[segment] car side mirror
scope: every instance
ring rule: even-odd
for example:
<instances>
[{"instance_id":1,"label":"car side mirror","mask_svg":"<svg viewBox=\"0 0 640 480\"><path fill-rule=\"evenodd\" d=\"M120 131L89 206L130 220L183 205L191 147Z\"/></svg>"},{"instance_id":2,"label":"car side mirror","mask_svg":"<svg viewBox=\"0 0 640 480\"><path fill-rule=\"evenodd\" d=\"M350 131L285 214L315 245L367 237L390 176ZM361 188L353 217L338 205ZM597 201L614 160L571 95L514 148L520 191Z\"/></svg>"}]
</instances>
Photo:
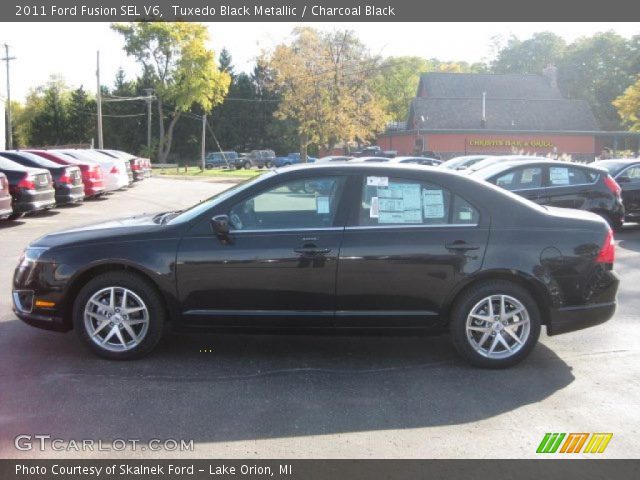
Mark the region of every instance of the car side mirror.
<instances>
[{"instance_id":1,"label":"car side mirror","mask_svg":"<svg viewBox=\"0 0 640 480\"><path fill-rule=\"evenodd\" d=\"M631 181L630 177L626 176L621 176L616 179L617 183L630 183Z\"/></svg>"},{"instance_id":2,"label":"car side mirror","mask_svg":"<svg viewBox=\"0 0 640 480\"><path fill-rule=\"evenodd\" d=\"M211 225L215 235L221 242L225 243L229 242L230 227L229 218L227 215L216 215L211 220Z\"/></svg>"}]
</instances>

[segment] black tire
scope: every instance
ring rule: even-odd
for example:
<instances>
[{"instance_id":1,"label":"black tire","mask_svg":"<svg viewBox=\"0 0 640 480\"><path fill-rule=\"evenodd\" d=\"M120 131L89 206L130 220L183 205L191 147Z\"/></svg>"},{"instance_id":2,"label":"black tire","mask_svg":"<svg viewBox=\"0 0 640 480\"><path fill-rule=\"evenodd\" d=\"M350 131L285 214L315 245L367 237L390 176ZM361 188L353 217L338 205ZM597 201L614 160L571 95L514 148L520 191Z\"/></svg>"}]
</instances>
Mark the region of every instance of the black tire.
<instances>
[{"instance_id":1,"label":"black tire","mask_svg":"<svg viewBox=\"0 0 640 480\"><path fill-rule=\"evenodd\" d=\"M245 161L243 165L246 170L251 169L252 165L250 161Z\"/></svg>"},{"instance_id":2,"label":"black tire","mask_svg":"<svg viewBox=\"0 0 640 480\"><path fill-rule=\"evenodd\" d=\"M149 353L158 343L162 336L166 314L165 308L161 298L154 286L137 274L126 272L108 272L97 276L87 282L77 295L73 307L73 324L76 332L88 348L101 357L114 360L129 360L139 358ZM110 351L100 346L91 339L84 320L84 312L85 306L91 297L101 290L110 286L123 287L134 293L142 299L147 308L149 316L148 328L144 337L136 346L128 350L120 351Z\"/></svg>"},{"instance_id":3,"label":"black tire","mask_svg":"<svg viewBox=\"0 0 640 480\"><path fill-rule=\"evenodd\" d=\"M495 369L510 367L520 362L530 354L538 340L541 328L541 315L537 304L527 290L512 282L501 280L489 280L469 287L457 298L450 317L450 332L453 343L456 349L463 358L473 366ZM515 299L525 307L529 316L529 334L520 349L510 356L503 358L490 358L476 351L467 336L467 318L477 304L486 298L493 295L506 295Z\"/></svg>"},{"instance_id":4,"label":"black tire","mask_svg":"<svg viewBox=\"0 0 640 480\"><path fill-rule=\"evenodd\" d=\"M25 213L12 213L6 218L11 221L19 219L24 217L25 215Z\"/></svg>"},{"instance_id":5,"label":"black tire","mask_svg":"<svg viewBox=\"0 0 640 480\"><path fill-rule=\"evenodd\" d=\"M209 170L213 168L213 165L211 164L205 164L205 169Z\"/></svg>"},{"instance_id":6,"label":"black tire","mask_svg":"<svg viewBox=\"0 0 640 480\"><path fill-rule=\"evenodd\" d=\"M273 167L273 163L272 161L268 161L265 163L265 167L270 169L271 168Z\"/></svg>"}]
</instances>

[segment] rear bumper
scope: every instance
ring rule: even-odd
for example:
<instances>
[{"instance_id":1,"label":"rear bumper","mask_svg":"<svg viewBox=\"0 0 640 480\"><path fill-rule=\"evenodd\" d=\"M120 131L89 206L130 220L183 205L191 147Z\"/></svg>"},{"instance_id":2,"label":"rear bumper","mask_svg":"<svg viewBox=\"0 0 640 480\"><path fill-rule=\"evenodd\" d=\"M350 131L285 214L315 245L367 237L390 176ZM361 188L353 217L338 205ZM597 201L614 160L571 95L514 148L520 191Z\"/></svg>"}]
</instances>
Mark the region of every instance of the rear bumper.
<instances>
[{"instance_id":1,"label":"rear bumper","mask_svg":"<svg viewBox=\"0 0 640 480\"><path fill-rule=\"evenodd\" d=\"M13 207L14 213L24 213L36 211L48 208L52 208L56 206L55 196L55 192L52 188L51 190L41 191L30 193L32 192L24 192L19 195L14 202Z\"/></svg>"},{"instance_id":2,"label":"rear bumper","mask_svg":"<svg viewBox=\"0 0 640 480\"><path fill-rule=\"evenodd\" d=\"M55 196L55 200L57 205L62 205L75 203L83 201L85 195L84 190L84 186L81 184L76 186L68 187L64 187L56 188Z\"/></svg>"},{"instance_id":3,"label":"rear bumper","mask_svg":"<svg viewBox=\"0 0 640 480\"><path fill-rule=\"evenodd\" d=\"M614 302L584 306L572 307L568 307L552 310L547 327L547 333L550 335L556 335L583 329L601 324L612 318L616 309L616 302Z\"/></svg>"},{"instance_id":4,"label":"rear bumper","mask_svg":"<svg viewBox=\"0 0 640 480\"><path fill-rule=\"evenodd\" d=\"M11 206L11 196L6 196L8 197L4 197L0 198L0 219L3 218L7 217L13 213L13 210Z\"/></svg>"}]
</instances>

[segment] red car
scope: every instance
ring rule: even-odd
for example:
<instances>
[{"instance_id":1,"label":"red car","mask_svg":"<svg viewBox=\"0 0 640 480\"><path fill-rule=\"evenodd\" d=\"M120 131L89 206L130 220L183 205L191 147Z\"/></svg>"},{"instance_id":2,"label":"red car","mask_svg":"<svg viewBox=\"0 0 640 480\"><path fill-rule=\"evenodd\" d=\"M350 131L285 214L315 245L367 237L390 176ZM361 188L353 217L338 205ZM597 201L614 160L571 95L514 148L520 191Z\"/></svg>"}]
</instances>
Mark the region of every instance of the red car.
<instances>
[{"instance_id":1,"label":"red car","mask_svg":"<svg viewBox=\"0 0 640 480\"><path fill-rule=\"evenodd\" d=\"M47 159L61 165L75 165L80 168L82 175L82 179L84 186L84 190L85 198L93 197L101 195L105 193L103 174L99 164L86 161L80 161L73 158L45 150L26 150L26 151Z\"/></svg>"},{"instance_id":2,"label":"red car","mask_svg":"<svg viewBox=\"0 0 640 480\"><path fill-rule=\"evenodd\" d=\"M12 198L9 189L9 183L5 174L0 172L0 220L8 218L13 212L12 207Z\"/></svg>"}]
</instances>

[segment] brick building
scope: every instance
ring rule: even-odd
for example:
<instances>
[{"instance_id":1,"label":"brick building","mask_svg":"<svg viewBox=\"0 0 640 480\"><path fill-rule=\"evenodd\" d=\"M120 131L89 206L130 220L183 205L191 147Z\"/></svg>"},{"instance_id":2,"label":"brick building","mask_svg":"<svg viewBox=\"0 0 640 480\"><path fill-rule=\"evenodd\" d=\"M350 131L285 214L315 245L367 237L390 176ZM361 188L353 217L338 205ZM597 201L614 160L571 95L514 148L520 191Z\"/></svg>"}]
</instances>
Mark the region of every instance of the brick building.
<instances>
[{"instance_id":1,"label":"brick building","mask_svg":"<svg viewBox=\"0 0 640 480\"><path fill-rule=\"evenodd\" d=\"M390 126L385 133L378 136L377 143L384 150L394 150L403 155L425 152L434 152L445 159L460 155L479 154L503 154L523 152L545 155L549 153L570 154L576 160L593 160L605 147L638 149L638 133L601 131L587 101L564 98L557 86L555 67L548 67L542 75L524 74L490 74L426 73L421 76L416 97L412 100L407 122Z\"/></svg>"}]
</instances>

